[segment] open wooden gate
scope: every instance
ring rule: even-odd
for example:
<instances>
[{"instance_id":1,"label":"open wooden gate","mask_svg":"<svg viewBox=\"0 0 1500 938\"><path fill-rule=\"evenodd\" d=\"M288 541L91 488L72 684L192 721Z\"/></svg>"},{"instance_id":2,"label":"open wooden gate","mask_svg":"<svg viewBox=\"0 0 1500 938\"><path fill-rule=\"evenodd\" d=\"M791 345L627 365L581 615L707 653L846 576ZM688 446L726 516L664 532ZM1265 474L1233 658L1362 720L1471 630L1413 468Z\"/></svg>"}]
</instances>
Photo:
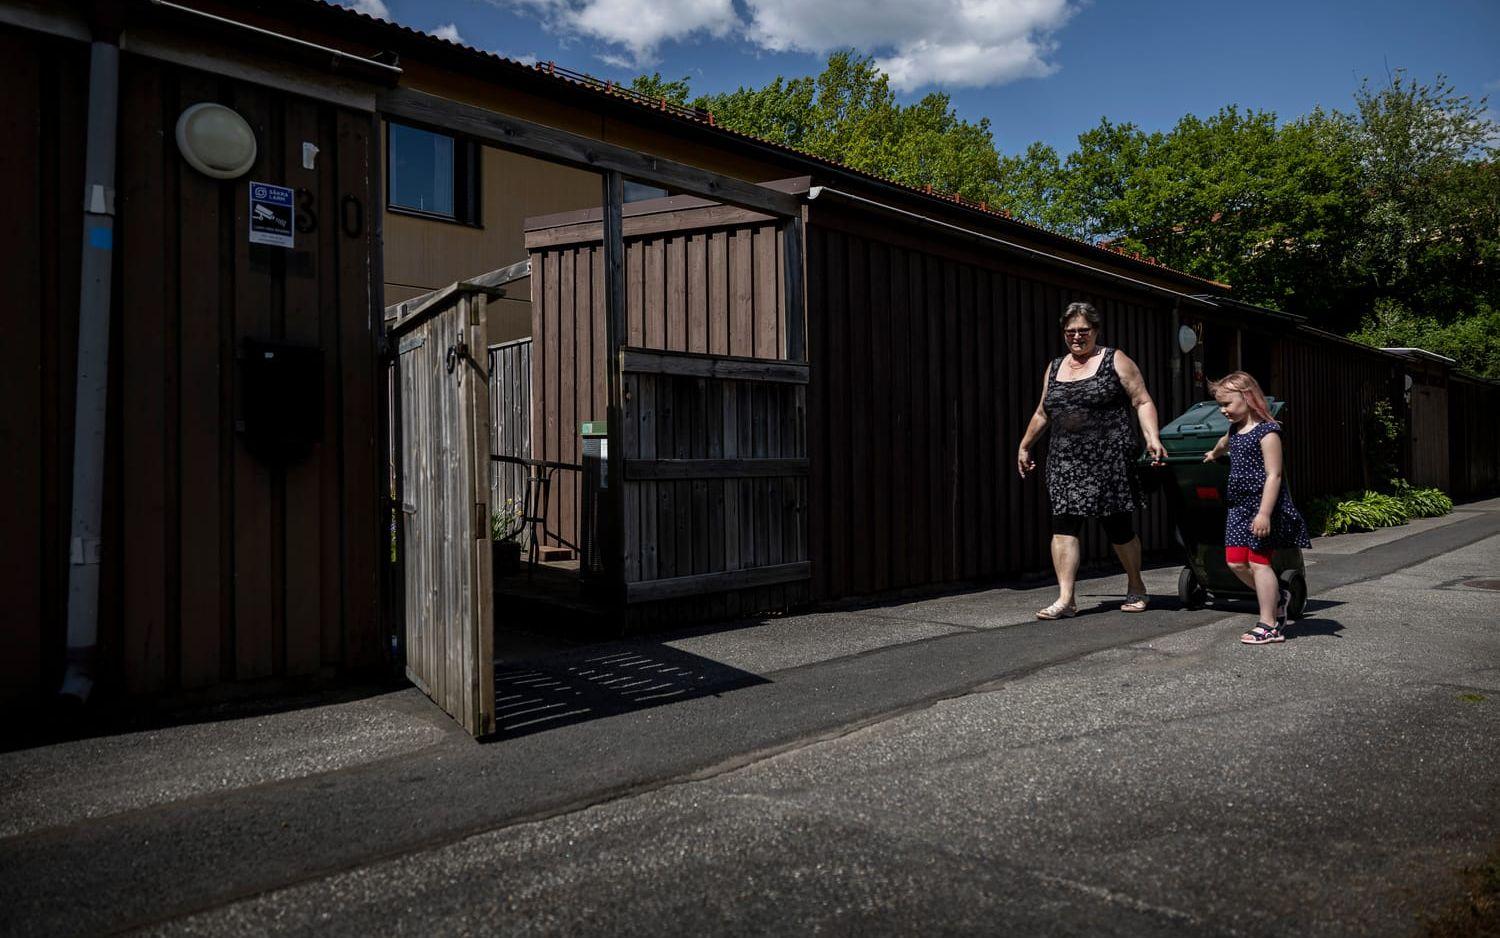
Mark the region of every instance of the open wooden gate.
<instances>
[{"instance_id":1,"label":"open wooden gate","mask_svg":"<svg viewBox=\"0 0 1500 938\"><path fill-rule=\"evenodd\" d=\"M402 521L397 542L403 574L407 677L476 737L494 731L493 600L490 519L490 446L486 298L495 287L461 282L396 307L396 317L387 330L388 341L394 353L396 480Z\"/></svg>"}]
</instances>

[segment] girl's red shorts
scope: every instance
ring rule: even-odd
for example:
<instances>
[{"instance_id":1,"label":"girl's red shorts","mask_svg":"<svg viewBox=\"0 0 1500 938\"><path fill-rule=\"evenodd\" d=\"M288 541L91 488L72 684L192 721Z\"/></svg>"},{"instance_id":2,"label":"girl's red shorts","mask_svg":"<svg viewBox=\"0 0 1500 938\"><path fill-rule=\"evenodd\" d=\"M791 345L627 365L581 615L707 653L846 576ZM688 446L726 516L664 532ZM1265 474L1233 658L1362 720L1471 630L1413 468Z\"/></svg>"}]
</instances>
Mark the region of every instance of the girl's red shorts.
<instances>
[{"instance_id":1,"label":"girl's red shorts","mask_svg":"<svg viewBox=\"0 0 1500 938\"><path fill-rule=\"evenodd\" d=\"M1226 562L1232 564L1242 564L1246 562L1269 566L1272 562L1273 549L1267 549L1263 552L1244 546L1226 546L1225 551Z\"/></svg>"}]
</instances>

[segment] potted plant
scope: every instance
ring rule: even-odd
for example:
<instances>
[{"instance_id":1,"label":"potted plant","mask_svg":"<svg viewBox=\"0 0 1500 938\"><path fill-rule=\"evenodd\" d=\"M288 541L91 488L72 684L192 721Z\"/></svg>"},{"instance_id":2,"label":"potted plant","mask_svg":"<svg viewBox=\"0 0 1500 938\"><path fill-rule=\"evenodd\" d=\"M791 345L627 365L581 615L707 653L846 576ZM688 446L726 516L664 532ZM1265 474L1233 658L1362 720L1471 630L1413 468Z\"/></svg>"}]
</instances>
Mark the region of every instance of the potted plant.
<instances>
[{"instance_id":1,"label":"potted plant","mask_svg":"<svg viewBox=\"0 0 1500 938\"><path fill-rule=\"evenodd\" d=\"M491 526L493 576L497 579L518 572L521 548L519 536L523 528L520 506L515 499L506 499L504 503L492 511Z\"/></svg>"}]
</instances>

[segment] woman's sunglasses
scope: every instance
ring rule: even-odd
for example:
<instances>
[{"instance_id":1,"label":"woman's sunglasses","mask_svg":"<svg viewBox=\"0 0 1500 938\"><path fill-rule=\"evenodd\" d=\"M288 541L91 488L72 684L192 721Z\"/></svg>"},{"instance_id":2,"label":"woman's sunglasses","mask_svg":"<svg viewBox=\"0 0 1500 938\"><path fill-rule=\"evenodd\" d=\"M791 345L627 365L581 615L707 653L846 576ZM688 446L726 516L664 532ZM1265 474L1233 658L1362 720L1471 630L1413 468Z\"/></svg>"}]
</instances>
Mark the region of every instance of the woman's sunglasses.
<instances>
[{"instance_id":1,"label":"woman's sunglasses","mask_svg":"<svg viewBox=\"0 0 1500 938\"><path fill-rule=\"evenodd\" d=\"M1078 337L1087 336L1093 332L1092 326L1088 328L1074 329L1067 329L1063 330L1065 336L1072 337Z\"/></svg>"}]
</instances>

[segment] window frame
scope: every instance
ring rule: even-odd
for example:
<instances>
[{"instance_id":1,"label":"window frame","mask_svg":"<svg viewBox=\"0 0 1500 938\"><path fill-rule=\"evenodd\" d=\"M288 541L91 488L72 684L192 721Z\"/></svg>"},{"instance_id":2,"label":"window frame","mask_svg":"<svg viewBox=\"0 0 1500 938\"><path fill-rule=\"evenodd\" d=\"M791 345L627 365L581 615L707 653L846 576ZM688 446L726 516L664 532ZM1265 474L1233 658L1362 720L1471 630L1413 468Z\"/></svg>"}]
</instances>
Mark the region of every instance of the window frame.
<instances>
[{"instance_id":1,"label":"window frame","mask_svg":"<svg viewBox=\"0 0 1500 938\"><path fill-rule=\"evenodd\" d=\"M408 122L386 119L384 136L385 206L390 213L473 228L483 229L482 200L482 145L469 138ZM454 143L453 195L454 215L429 211L400 204L393 201L394 166L391 156L391 128L396 126L449 138Z\"/></svg>"}]
</instances>

